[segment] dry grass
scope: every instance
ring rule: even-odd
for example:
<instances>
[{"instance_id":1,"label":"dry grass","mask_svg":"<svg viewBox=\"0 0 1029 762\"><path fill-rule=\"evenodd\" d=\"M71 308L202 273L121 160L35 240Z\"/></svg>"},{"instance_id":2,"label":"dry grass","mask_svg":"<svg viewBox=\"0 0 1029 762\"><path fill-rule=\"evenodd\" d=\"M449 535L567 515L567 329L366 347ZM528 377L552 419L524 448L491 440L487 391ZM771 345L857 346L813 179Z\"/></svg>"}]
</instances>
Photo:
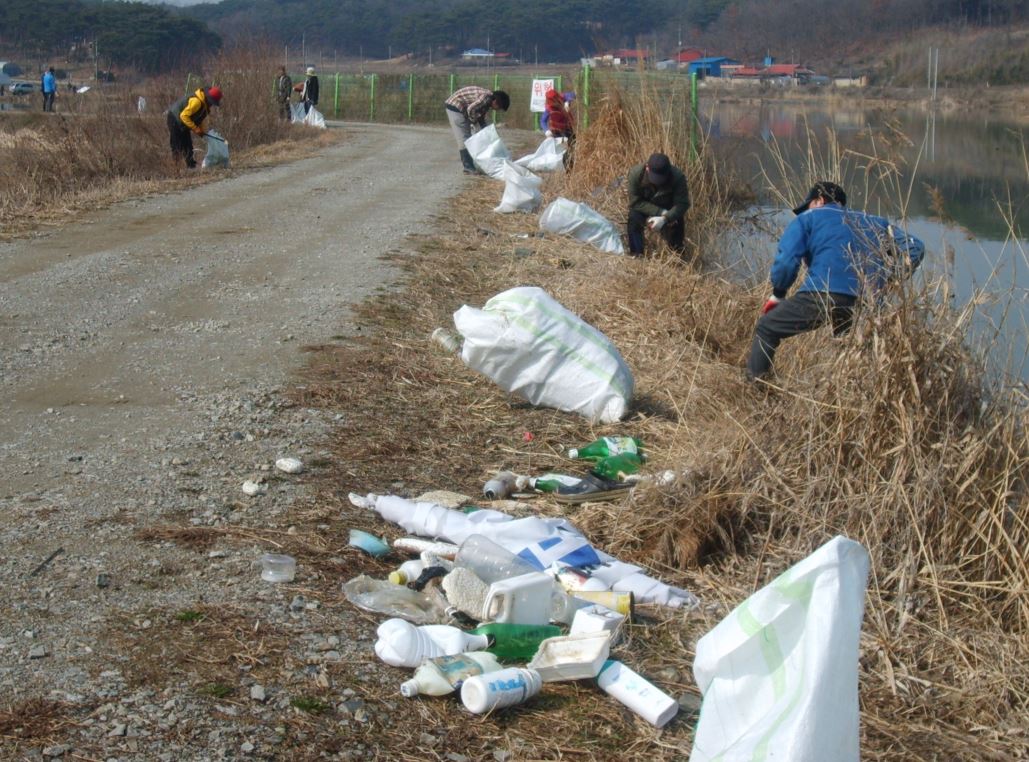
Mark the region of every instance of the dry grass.
<instances>
[{"instance_id":1,"label":"dry grass","mask_svg":"<svg viewBox=\"0 0 1029 762\"><path fill-rule=\"evenodd\" d=\"M763 292L743 290L719 277L714 242L728 214L726 183L705 153L687 168L694 202L689 232L707 266L703 272L661 255L641 262L603 255L565 239L512 237L535 229L535 216L491 214L493 184L461 199L441 235L421 241L418 257L403 258L409 285L366 304L360 318L375 334L317 355L309 382L298 392L305 404L325 404L344 413L338 448L340 463L324 499L350 520L364 520L341 498L348 490L411 493L447 487L472 494L499 467L524 472L578 469L562 457L563 448L609 432L639 435L649 448L651 469L674 469L682 475L669 487L637 488L625 501L563 508L542 499L524 510L568 515L602 548L697 592L710 607L689 616L674 612L636 627L616 654L673 692L695 691L689 671L696 639L746 596L839 532L863 543L873 557L860 664L863 756L868 759L1015 759L1027 756L1029 697L1029 571L1025 479L1029 456L1024 400L992 385L980 355L964 345L970 313L950 311L928 292L898 291L884 309L866 311L854 333L839 341L817 332L787 342L779 352L777 385L755 389L743 383L741 368ZM601 427L513 400L427 339L463 303L479 305L500 289L538 284L613 339L633 369L638 387L633 409L621 425ZM484 736L512 741L518 757L607 759L638 752L650 758L681 759L689 753L692 722L684 718L657 734L587 687L568 687L548 695L544 704L470 724L467 749ZM624 220L624 189L617 180L630 163L661 147L680 163L687 161L680 135L671 135L661 113L613 98L580 140L575 170L567 180L547 179L544 193L583 199L615 220ZM414 720L386 731L382 748L399 749L425 721L455 726L452 707L419 701ZM534 726L544 715L565 742L540 738ZM531 256L516 256L513 249L529 246ZM890 183L887 173L868 182Z\"/></svg>"}]
</instances>

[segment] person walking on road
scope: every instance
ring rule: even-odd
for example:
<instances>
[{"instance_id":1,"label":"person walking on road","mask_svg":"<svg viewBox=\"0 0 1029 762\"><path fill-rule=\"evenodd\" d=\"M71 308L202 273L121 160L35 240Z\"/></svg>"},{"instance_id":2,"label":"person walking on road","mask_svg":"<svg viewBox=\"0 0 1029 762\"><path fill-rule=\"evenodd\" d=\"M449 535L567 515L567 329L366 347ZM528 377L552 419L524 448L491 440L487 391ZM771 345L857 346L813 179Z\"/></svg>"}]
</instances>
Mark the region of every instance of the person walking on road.
<instances>
[{"instance_id":1,"label":"person walking on road","mask_svg":"<svg viewBox=\"0 0 1029 762\"><path fill-rule=\"evenodd\" d=\"M313 66L309 66L306 70L306 79L302 86L300 95L301 99L304 104L305 114L309 113L311 107L317 107L319 99L319 82Z\"/></svg>"},{"instance_id":2,"label":"person walking on road","mask_svg":"<svg viewBox=\"0 0 1029 762\"><path fill-rule=\"evenodd\" d=\"M276 97L279 107L279 113L281 118L287 121L291 121L291 115L290 102L293 86L292 80L288 74L285 66L281 66L279 75L276 81Z\"/></svg>"},{"instance_id":3,"label":"person walking on road","mask_svg":"<svg viewBox=\"0 0 1029 762\"><path fill-rule=\"evenodd\" d=\"M630 256L643 257L645 245L645 228L659 232L665 242L681 256L685 251L685 216L690 206L687 181L684 173L670 162L668 156L662 153L653 153L646 163L634 166L628 174L629 209L627 228Z\"/></svg>"},{"instance_id":4,"label":"person walking on road","mask_svg":"<svg viewBox=\"0 0 1029 762\"><path fill-rule=\"evenodd\" d=\"M467 174L478 173L472 158L464 143L471 135L486 126L486 118L491 110L507 111L510 105L510 96L503 90L492 91L482 87L472 85L456 90L445 102L445 108L452 131L459 145L463 171Z\"/></svg>"},{"instance_id":5,"label":"person walking on road","mask_svg":"<svg viewBox=\"0 0 1029 762\"><path fill-rule=\"evenodd\" d=\"M200 88L191 96L185 96L170 106L167 112L167 121L170 139L170 145L173 156L184 158L187 168L191 169L197 167L193 153L192 134L203 136L206 132L202 124L209 114L212 106L220 106L222 95L221 89L215 86L208 88Z\"/></svg>"},{"instance_id":6,"label":"person walking on road","mask_svg":"<svg viewBox=\"0 0 1029 762\"><path fill-rule=\"evenodd\" d=\"M834 182L820 181L813 186L801 204L793 210L795 216L781 236L771 271L772 296L766 301L756 326L746 370L746 377L752 381L764 378L770 374L776 349L782 340L831 323L834 336L840 336L849 330L853 322L856 305L864 289L880 291L893 275L909 275L918 267L924 255L924 243L898 229L884 218L848 209L845 191ZM785 296L796 279L802 263L806 266L806 278L791 298Z\"/></svg>"},{"instance_id":7,"label":"person walking on road","mask_svg":"<svg viewBox=\"0 0 1029 762\"><path fill-rule=\"evenodd\" d=\"M43 112L53 112L54 108L54 103L57 87L54 68L51 65L42 76L41 81L41 89L43 100Z\"/></svg>"}]
</instances>

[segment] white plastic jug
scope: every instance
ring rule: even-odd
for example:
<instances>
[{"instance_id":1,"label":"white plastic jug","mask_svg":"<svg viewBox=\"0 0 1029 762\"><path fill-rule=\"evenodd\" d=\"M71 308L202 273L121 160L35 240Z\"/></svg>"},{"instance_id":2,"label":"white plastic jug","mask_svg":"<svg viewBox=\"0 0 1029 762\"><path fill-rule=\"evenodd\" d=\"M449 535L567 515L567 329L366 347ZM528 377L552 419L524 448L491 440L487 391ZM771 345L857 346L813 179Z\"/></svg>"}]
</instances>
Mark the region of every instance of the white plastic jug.
<instances>
[{"instance_id":1,"label":"white plastic jug","mask_svg":"<svg viewBox=\"0 0 1029 762\"><path fill-rule=\"evenodd\" d=\"M377 630L378 639L374 648L376 653L385 663L395 666L414 668L420 666L425 659L459 654L465 651L486 649L488 645L488 636L469 634L455 627L444 625L425 625L417 627L403 619L393 618L382 623Z\"/></svg>"},{"instance_id":2,"label":"white plastic jug","mask_svg":"<svg viewBox=\"0 0 1029 762\"><path fill-rule=\"evenodd\" d=\"M519 576L497 581L491 584L484 603L483 612L487 620L506 623L533 625L547 624L550 620L555 583L550 576L540 572L531 572Z\"/></svg>"}]
</instances>

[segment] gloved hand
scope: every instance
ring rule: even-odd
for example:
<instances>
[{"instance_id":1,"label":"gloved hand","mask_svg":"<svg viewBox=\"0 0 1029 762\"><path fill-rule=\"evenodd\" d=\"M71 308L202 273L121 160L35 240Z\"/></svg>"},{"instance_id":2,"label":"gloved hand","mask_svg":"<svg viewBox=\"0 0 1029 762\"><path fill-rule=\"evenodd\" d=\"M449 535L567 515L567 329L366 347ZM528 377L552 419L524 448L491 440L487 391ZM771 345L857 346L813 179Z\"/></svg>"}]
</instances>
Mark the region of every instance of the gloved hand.
<instances>
[{"instance_id":1,"label":"gloved hand","mask_svg":"<svg viewBox=\"0 0 1029 762\"><path fill-rule=\"evenodd\" d=\"M779 304L781 300L773 295L766 302L763 306L761 311L762 315L766 314L773 309Z\"/></svg>"},{"instance_id":2,"label":"gloved hand","mask_svg":"<svg viewBox=\"0 0 1029 762\"><path fill-rule=\"evenodd\" d=\"M654 216L647 219L647 224L650 229L656 231L660 231L667 222L667 218L662 215Z\"/></svg>"},{"instance_id":3,"label":"gloved hand","mask_svg":"<svg viewBox=\"0 0 1029 762\"><path fill-rule=\"evenodd\" d=\"M545 133L545 137L550 138L554 137L553 136L553 134L551 130L546 130Z\"/></svg>"}]
</instances>

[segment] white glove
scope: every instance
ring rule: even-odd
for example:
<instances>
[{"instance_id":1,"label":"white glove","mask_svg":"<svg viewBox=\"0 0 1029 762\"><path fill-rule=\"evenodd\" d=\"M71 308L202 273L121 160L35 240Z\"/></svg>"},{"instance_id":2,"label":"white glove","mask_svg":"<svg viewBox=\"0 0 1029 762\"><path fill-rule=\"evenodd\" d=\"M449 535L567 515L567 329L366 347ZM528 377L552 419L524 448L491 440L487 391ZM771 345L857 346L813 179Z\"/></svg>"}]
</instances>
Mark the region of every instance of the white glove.
<instances>
[{"instance_id":1,"label":"white glove","mask_svg":"<svg viewBox=\"0 0 1029 762\"><path fill-rule=\"evenodd\" d=\"M546 130L545 133L545 137L550 138L554 137L553 136L553 134L551 130Z\"/></svg>"},{"instance_id":2,"label":"white glove","mask_svg":"<svg viewBox=\"0 0 1029 762\"><path fill-rule=\"evenodd\" d=\"M654 216L647 219L647 224L650 229L656 231L660 231L668 220L662 215L660 216Z\"/></svg>"}]
</instances>

